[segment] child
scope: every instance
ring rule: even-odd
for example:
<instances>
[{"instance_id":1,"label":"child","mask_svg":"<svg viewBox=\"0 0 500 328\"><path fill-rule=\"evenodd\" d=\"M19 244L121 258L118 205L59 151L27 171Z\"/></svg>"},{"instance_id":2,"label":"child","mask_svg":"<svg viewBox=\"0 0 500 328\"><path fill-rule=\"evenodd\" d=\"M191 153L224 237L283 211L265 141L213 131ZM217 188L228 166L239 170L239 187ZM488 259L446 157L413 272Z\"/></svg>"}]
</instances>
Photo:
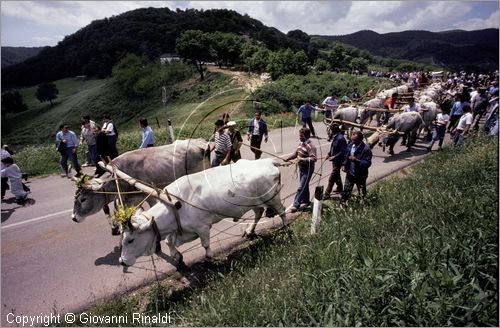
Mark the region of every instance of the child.
<instances>
[{"instance_id":1,"label":"child","mask_svg":"<svg viewBox=\"0 0 500 328\"><path fill-rule=\"evenodd\" d=\"M14 194L16 198L16 203L22 205L24 204L27 198L27 192L24 191L22 180L22 174L18 166L14 162L13 157L8 157L1 160L4 167L1 171L1 177L5 177L9 178L11 186L10 187L12 194Z\"/></svg>"}]
</instances>

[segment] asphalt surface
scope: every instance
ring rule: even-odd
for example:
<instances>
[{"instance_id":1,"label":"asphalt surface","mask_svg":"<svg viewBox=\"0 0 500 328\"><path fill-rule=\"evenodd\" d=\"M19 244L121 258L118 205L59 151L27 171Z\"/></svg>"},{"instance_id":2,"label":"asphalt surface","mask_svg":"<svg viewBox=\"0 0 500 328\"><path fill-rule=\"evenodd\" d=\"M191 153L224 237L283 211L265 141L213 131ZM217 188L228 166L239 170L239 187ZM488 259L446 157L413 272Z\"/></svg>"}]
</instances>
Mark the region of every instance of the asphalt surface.
<instances>
[{"instance_id":1,"label":"asphalt surface","mask_svg":"<svg viewBox=\"0 0 500 328\"><path fill-rule=\"evenodd\" d=\"M95 214L79 224L71 220L75 186L71 180L54 175L49 177L32 179L29 184L31 191L29 205L18 206L9 190L1 207L1 287L1 326L12 325L5 320L10 312L16 315L45 315L81 311L98 302L141 286L155 280L152 257L140 257L135 265L125 270L118 264L119 252L119 236L112 236L109 226L102 213ZM368 183L378 180L423 158L427 153L422 141L418 141L412 152L406 152L406 147L396 146L395 155L391 156L377 146L373 149L374 155ZM234 223L230 220L223 220L211 229L211 244L213 251L217 253L231 245L243 242L241 237L247 222ZM268 143L263 143L262 149L280 156L293 152L298 142L298 127L272 130ZM283 186L281 197L288 209L291 205L298 182L291 167L281 167ZM205 252L198 239L180 248L188 265L203 260ZM322 160L316 164L316 173L310 184L312 196L317 185L326 185L331 168L330 161L321 166ZM325 125L316 122L315 126L321 139L312 139L318 148L318 157L324 158L330 146L326 139ZM164 277L175 271L175 267L162 257L154 256L154 262L158 276ZM279 216L272 219L263 218L256 231L280 224ZM251 160L253 156L248 147L242 146L242 157ZM168 248L162 243L163 251L168 254ZM93 172L93 168L85 168L86 172ZM245 216L251 218L252 211ZM264 154L263 158L271 156Z\"/></svg>"}]
</instances>

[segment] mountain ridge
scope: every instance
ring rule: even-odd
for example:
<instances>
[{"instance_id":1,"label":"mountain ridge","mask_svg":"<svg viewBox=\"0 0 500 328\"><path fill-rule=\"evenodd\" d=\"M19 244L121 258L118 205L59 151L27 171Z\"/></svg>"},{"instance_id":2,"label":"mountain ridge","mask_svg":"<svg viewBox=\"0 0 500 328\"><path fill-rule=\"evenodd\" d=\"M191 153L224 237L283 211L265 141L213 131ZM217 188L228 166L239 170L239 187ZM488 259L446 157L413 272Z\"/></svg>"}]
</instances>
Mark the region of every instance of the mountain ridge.
<instances>
[{"instance_id":1,"label":"mountain ridge","mask_svg":"<svg viewBox=\"0 0 500 328\"><path fill-rule=\"evenodd\" d=\"M498 68L499 30L491 28L473 31L453 30L434 32L422 30L409 30L400 32L380 33L370 30L362 30L354 33L343 35L313 35L325 40L345 43L370 52L374 55L399 59L404 59L424 62L418 58L430 58L435 62L454 70L485 71L492 71Z\"/></svg>"}]
</instances>

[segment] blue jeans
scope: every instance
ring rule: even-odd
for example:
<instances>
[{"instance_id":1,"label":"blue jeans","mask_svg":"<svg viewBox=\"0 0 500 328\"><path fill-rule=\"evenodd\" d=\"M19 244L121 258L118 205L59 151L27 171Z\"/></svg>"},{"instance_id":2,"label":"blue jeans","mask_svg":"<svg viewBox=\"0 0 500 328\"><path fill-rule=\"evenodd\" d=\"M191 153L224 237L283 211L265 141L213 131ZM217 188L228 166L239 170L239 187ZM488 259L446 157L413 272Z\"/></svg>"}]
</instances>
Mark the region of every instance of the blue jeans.
<instances>
[{"instance_id":1,"label":"blue jeans","mask_svg":"<svg viewBox=\"0 0 500 328\"><path fill-rule=\"evenodd\" d=\"M220 166L221 162L224 160L225 156L223 153L221 153L215 152L215 156L212 161L211 166L211 167L215 167Z\"/></svg>"},{"instance_id":2,"label":"blue jeans","mask_svg":"<svg viewBox=\"0 0 500 328\"><path fill-rule=\"evenodd\" d=\"M72 162L73 166L77 173L80 173L81 171L80 165L78 163L76 150L73 154L73 150L76 148L74 147L66 147L61 153L61 157L60 164L65 173L68 174L68 168L67 163L68 159Z\"/></svg>"},{"instance_id":3,"label":"blue jeans","mask_svg":"<svg viewBox=\"0 0 500 328\"><path fill-rule=\"evenodd\" d=\"M458 148L462 146L464 143L463 136L462 138L461 133L464 131L462 130L458 130L458 128L455 132L453 139L454 144L454 148Z\"/></svg>"},{"instance_id":4,"label":"blue jeans","mask_svg":"<svg viewBox=\"0 0 500 328\"><path fill-rule=\"evenodd\" d=\"M432 148L433 144L437 141L439 141L439 147L442 147L443 142L446 131L446 126L444 125L437 125L432 134L432 139L430 143L429 143L427 147L430 148Z\"/></svg>"},{"instance_id":5,"label":"blue jeans","mask_svg":"<svg viewBox=\"0 0 500 328\"><path fill-rule=\"evenodd\" d=\"M314 163L299 165L299 186L297 190L296 197L295 195L293 206L299 208L301 204L308 204L310 201L309 183L311 179L314 172Z\"/></svg>"}]
</instances>

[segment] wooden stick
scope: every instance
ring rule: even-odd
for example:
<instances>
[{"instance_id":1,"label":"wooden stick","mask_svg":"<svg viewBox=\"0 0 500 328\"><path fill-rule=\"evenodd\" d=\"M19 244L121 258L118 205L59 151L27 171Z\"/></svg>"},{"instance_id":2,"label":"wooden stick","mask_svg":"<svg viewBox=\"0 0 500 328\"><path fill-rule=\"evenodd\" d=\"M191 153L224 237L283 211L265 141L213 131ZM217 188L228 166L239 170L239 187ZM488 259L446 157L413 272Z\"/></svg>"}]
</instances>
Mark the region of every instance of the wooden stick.
<instances>
[{"instance_id":1,"label":"wooden stick","mask_svg":"<svg viewBox=\"0 0 500 328\"><path fill-rule=\"evenodd\" d=\"M166 194L162 191L158 191L144 184L139 182L135 179L123 172L108 164L103 164L105 163L100 160L98 164L107 171L116 174L120 178L124 180L134 187L144 192L149 194L154 197L157 198L170 205L175 206L168 198Z\"/></svg>"},{"instance_id":2,"label":"wooden stick","mask_svg":"<svg viewBox=\"0 0 500 328\"><path fill-rule=\"evenodd\" d=\"M332 121L333 123L337 123L343 125L347 125L373 131L384 132L390 133L392 134L396 133L402 135L404 135L404 133L397 131L392 131L386 130L384 126L380 127L375 127L364 125L359 124L354 122L339 120L341 119L333 119Z\"/></svg>"}]
</instances>

